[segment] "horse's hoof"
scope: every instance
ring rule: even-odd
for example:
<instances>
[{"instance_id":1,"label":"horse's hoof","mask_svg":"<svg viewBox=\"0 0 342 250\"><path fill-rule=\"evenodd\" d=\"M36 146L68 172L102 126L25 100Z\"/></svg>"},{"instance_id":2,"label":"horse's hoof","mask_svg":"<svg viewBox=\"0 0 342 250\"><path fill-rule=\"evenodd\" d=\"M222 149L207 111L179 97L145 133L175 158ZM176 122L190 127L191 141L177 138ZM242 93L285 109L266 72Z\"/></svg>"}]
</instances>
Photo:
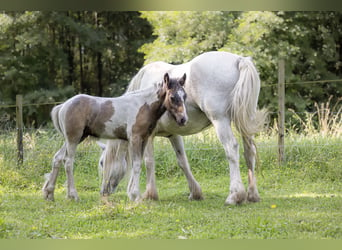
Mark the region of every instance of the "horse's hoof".
<instances>
[{"instance_id":1,"label":"horse's hoof","mask_svg":"<svg viewBox=\"0 0 342 250\"><path fill-rule=\"evenodd\" d=\"M246 199L247 195L245 191L238 191L240 192L235 192L230 194L227 198L225 202L225 205L240 205L246 201Z\"/></svg>"},{"instance_id":2,"label":"horse's hoof","mask_svg":"<svg viewBox=\"0 0 342 250\"><path fill-rule=\"evenodd\" d=\"M248 191L247 197L247 201L250 202L258 202L260 201L260 197L258 191L256 189L252 188L251 187Z\"/></svg>"},{"instance_id":3,"label":"horse's hoof","mask_svg":"<svg viewBox=\"0 0 342 250\"><path fill-rule=\"evenodd\" d=\"M156 191L152 190L146 190L144 194L143 195L143 199L147 200L151 200L158 201L159 199L158 193Z\"/></svg>"},{"instance_id":4,"label":"horse's hoof","mask_svg":"<svg viewBox=\"0 0 342 250\"><path fill-rule=\"evenodd\" d=\"M144 193L143 195L143 199L145 200L149 200L158 201L159 199L158 195L156 194Z\"/></svg>"},{"instance_id":5,"label":"horse's hoof","mask_svg":"<svg viewBox=\"0 0 342 250\"><path fill-rule=\"evenodd\" d=\"M67 199L72 200L76 202L78 202L80 200L77 194L78 193L71 193L67 195Z\"/></svg>"},{"instance_id":6,"label":"horse's hoof","mask_svg":"<svg viewBox=\"0 0 342 250\"><path fill-rule=\"evenodd\" d=\"M128 196L131 201L136 202L140 202L142 199L141 194L138 192L131 192L133 193L128 193Z\"/></svg>"}]
</instances>

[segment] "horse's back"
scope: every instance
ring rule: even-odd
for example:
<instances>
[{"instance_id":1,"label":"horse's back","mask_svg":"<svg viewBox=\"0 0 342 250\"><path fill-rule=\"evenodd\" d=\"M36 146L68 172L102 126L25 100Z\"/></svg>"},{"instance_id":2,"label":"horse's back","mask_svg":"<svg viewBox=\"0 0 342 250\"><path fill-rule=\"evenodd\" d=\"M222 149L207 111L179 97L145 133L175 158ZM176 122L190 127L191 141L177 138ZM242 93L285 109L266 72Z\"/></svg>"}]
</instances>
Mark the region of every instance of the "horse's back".
<instances>
[{"instance_id":1,"label":"horse's back","mask_svg":"<svg viewBox=\"0 0 342 250\"><path fill-rule=\"evenodd\" d=\"M238 64L242 57L238 55L226 52L221 52L216 51L212 52L207 52L200 55L194 58L190 63L190 77L195 78L197 83L210 84L211 89L217 85L219 88L223 87L227 88L236 83L239 77L239 73Z\"/></svg>"},{"instance_id":2,"label":"horse's back","mask_svg":"<svg viewBox=\"0 0 342 250\"><path fill-rule=\"evenodd\" d=\"M164 74L170 71L170 69L176 66L161 61L157 61L155 62L149 63L139 70L137 74L133 77L129 84L127 88L126 93L150 87L156 84L161 82L163 79Z\"/></svg>"},{"instance_id":3,"label":"horse's back","mask_svg":"<svg viewBox=\"0 0 342 250\"><path fill-rule=\"evenodd\" d=\"M238 66L241 56L240 56L226 52L207 52L196 57L190 62L189 67L190 74L189 75L187 84L185 86L187 92L190 98L199 106L201 110L207 113L206 111L225 112L231 101L231 94L237 81L238 81L240 75Z\"/></svg>"}]
</instances>

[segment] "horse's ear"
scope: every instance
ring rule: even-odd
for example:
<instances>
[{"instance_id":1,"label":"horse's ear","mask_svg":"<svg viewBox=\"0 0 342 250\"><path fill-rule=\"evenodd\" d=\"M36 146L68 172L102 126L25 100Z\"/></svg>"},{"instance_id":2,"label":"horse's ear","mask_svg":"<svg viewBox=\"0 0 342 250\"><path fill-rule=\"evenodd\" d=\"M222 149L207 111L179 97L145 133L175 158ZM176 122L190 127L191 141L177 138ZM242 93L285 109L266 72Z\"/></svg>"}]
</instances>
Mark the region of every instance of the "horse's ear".
<instances>
[{"instance_id":1,"label":"horse's ear","mask_svg":"<svg viewBox=\"0 0 342 250\"><path fill-rule=\"evenodd\" d=\"M180 85L183 86L184 86L186 79L186 74L185 72L183 76L179 81Z\"/></svg>"}]
</instances>

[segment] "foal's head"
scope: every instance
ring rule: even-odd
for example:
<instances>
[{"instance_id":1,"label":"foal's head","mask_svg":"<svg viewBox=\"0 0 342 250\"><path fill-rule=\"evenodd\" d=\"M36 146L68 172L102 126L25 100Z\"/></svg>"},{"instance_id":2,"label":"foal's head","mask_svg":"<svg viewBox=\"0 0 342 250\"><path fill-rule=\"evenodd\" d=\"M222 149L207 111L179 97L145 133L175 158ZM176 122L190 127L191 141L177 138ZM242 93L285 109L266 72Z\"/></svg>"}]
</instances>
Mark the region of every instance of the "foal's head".
<instances>
[{"instance_id":1,"label":"foal's head","mask_svg":"<svg viewBox=\"0 0 342 250\"><path fill-rule=\"evenodd\" d=\"M167 72L164 76L163 83L164 89L166 89L166 94L165 98L164 105L169 112L175 120L177 124L181 126L185 125L188 119L188 118L185 105L185 101L187 96L183 87L185 83L186 78L186 74L185 74L180 78L178 79L170 78Z\"/></svg>"}]
</instances>

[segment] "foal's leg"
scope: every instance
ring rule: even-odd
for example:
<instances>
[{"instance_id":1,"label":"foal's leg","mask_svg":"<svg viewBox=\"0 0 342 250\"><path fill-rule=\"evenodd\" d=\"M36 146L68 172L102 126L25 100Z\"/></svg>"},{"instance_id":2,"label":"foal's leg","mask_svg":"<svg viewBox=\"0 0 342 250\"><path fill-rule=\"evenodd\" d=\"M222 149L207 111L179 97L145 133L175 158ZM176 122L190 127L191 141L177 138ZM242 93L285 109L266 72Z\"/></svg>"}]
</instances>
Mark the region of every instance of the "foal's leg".
<instances>
[{"instance_id":1,"label":"foal's leg","mask_svg":"<svg viewBox=\"0 0 342 250\"><path fill-rule=\"evenodd\" d=\"M256 148L254 142L253 137L249 137L247 138L243 137L244 153L245 160L248 167L248 182L249 184L248 189L247 200L251 202L258 202L260 201L260 197L258 191L256 183L255 171L256 153Z\"/></svg>"},{"instance_id":2,"label":"foal's leg","mask_svg":"<svg viewBox=\"0 0 342 250\"><path fill-rule=\"evenodd\" d=\"M43 186L42 190L44 199L53 201L54 199L54 193L56 181L59 171L60 165L64 162L65 158L66 150L66 144L64 144L54 156L52 164L52 169L51 173L47 174L46 179L47 179Z\"/></svg>"},{"instance_id":3,"label":"foal's leg","mask_svg":"<svg viewBox=\"0 0 342 250\"><path fill-rule=\"evenodd\" d=\"M176 154L177 159L179 165L183 171L187 179L189 188L190 190L190 194L189 199L192 200L202 200L203 198L201 187L195 179L191 171L186 154L184 149L184 145L183 138L179 135L174 135L170 137L169 138L169 139L171 143Z\"/></svg>"},{"instance_id":4,"label":"foal's leg","mask_svg":"<svg viewBox=\"0 0 342 250\"><path fill-rule=\"evenodd\" d=\"M145 158L146 173L147 177L146 190L143 196L146 199L157 200L159 199L155 180L155 169L154 152L153 141L154 137L152 135L148 140L145 150L144 156Z\"/></svg>"},{"instance_id":5,"label":"foal's leg","mask_svg":"<svg viewBox=\"0 0 342 250\"><path fill-rule=\"evenodd\" d=\"M127 189L127 193L130 199L131 200L137 202L141 200L140 187L140 182L141 164L143 152L144 152L145 144L142 139L138 139L130 141L129 149L129 153L132 160L132 166L131 175Z\"/></svg>"},{"instance_id":6,"label":"foal's leg","mask_svg":"<svg viewBox=\"0 0 342 250\"><path fill-rule=\"evenodd\" d=\"M225 202L226 205L232 205L239 204L243 203L246 199L246 194L245 189L242 183L239 166L239 145L236 139L233 134L230 124L229 118L222 118L220 119L211 120L216 130L217 135L219 139L223 145L227 158L229 162L230 174L230 193Z\"/></svg>"},{"instance_id":7,"label":"foal's leg","mask_svg":"<svg viewBox=\"0 0 342 250\"><path fill-rule=\"evenodd\" d=\"M71 143L67 143L67 153L66 157L65 168L67 179L67 198L77 201L79 200L79 198L75 187L73 173L73 167L74 159L76 151L77 144Z\"/></svg>"}]
</instances>

